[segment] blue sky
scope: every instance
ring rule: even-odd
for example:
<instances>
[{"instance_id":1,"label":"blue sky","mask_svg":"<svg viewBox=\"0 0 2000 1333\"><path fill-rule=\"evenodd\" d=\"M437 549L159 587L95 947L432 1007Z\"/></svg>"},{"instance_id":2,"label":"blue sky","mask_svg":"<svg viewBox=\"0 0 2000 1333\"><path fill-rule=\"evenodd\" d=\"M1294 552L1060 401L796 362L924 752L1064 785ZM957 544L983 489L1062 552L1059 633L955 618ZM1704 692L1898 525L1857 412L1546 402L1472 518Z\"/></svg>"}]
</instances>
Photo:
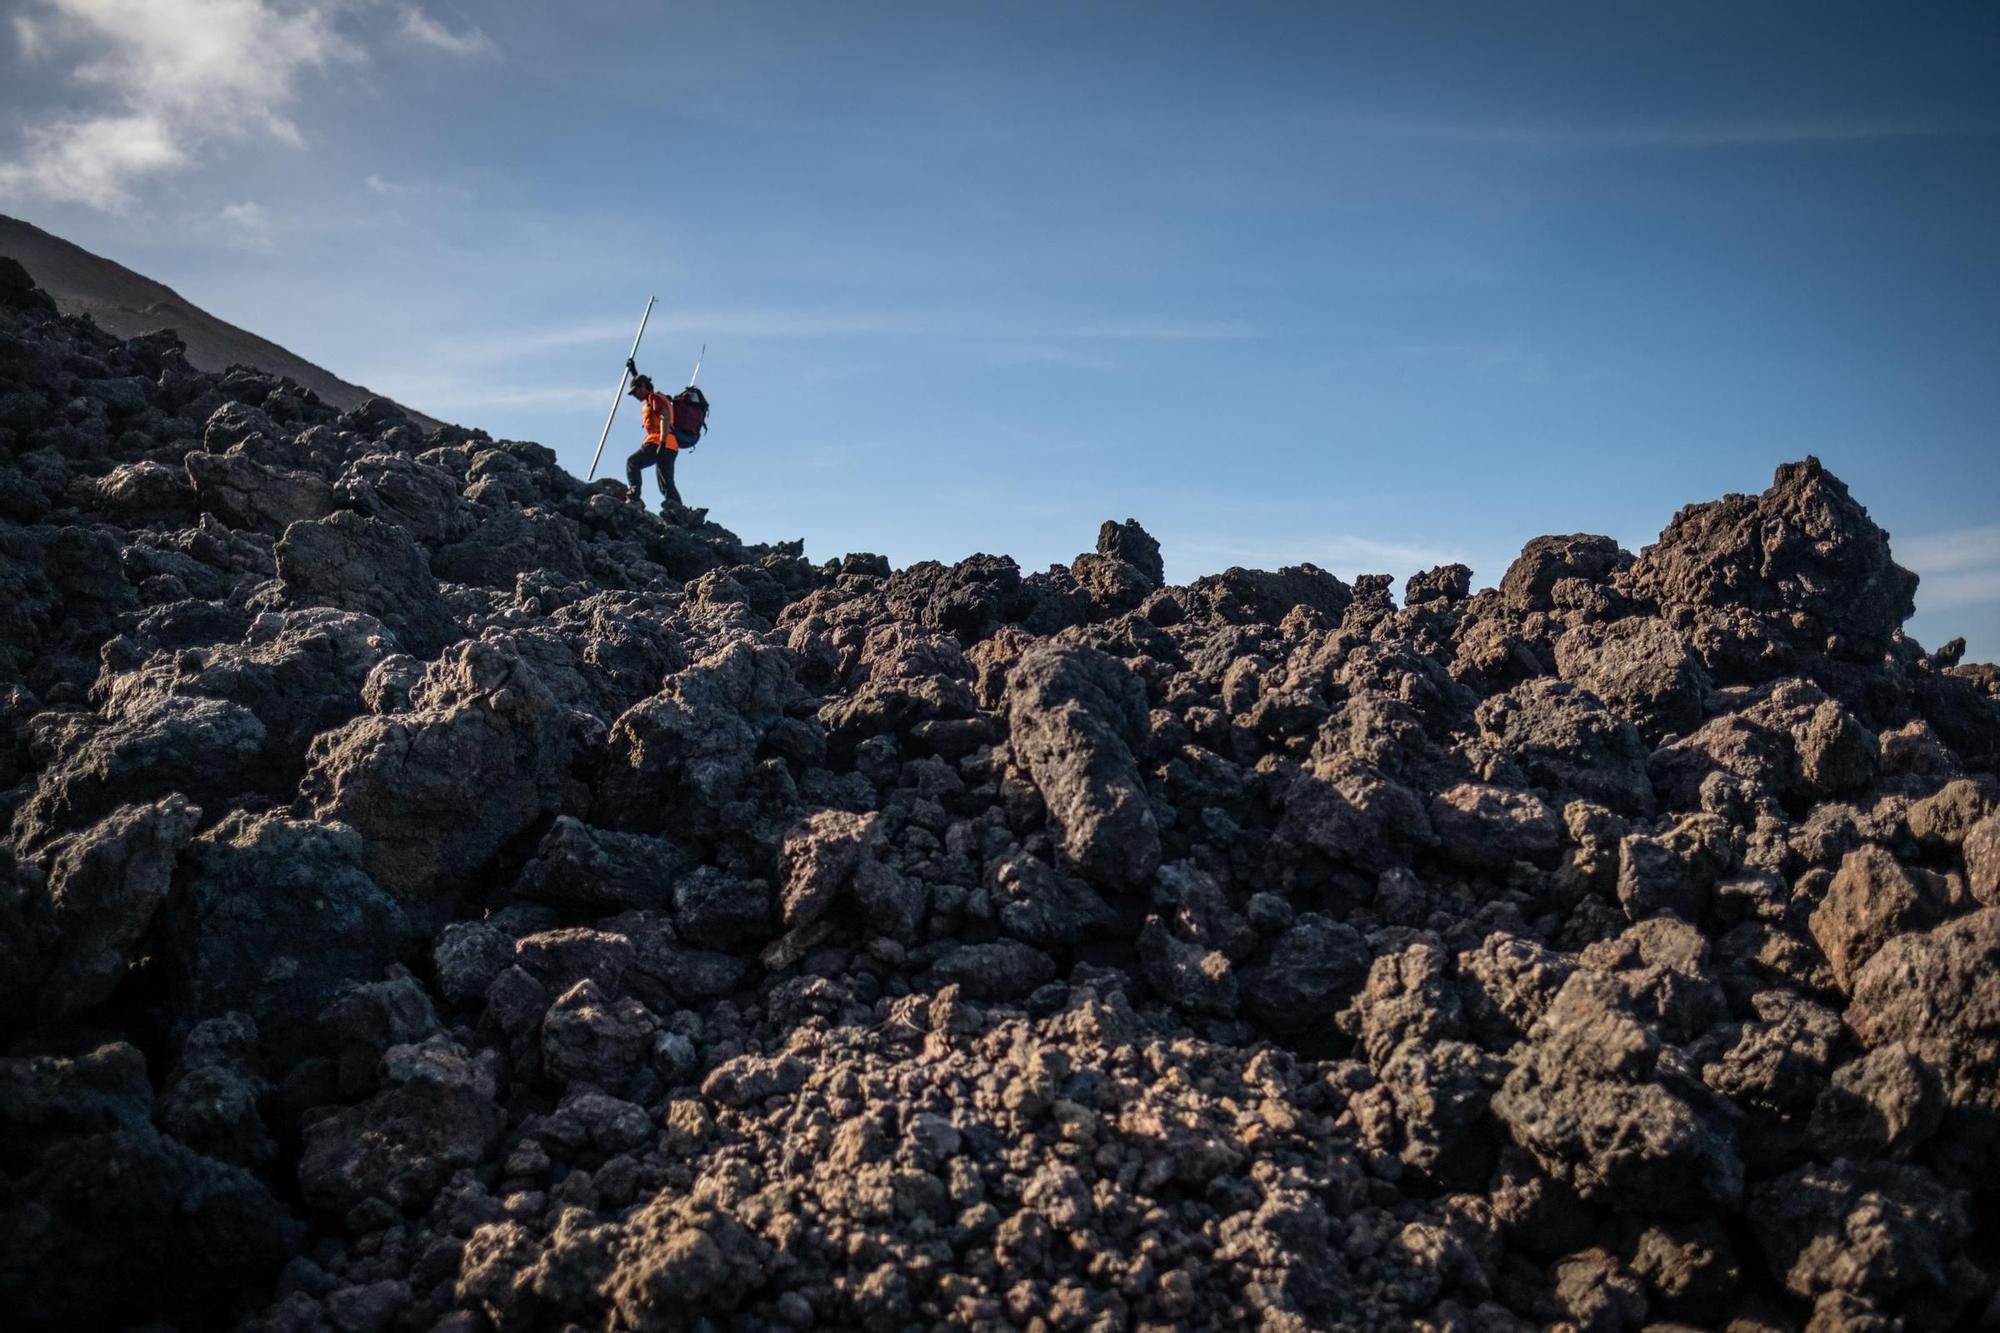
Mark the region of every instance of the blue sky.
<instances>
[{"instance_id":1,"label":"blue sky","mask_svg":"<svg viewBox=\"0 0 2000 1333\"><path fill-rule=\"evenodd\" d=\"M1766 486L1776 463L1815 452L1853 487L1924 579L1912 632L1929 646L1963 633L1975 657L2000 658L2000 15L1993 6L1710 5L518 4L375 0L0 0L0 206L168 283L202 306L424 410L551 447L585 469L641 307L660 297L640 363L677 380L706 341L713 432L678 472L685 496L751 539L803 538L815 559L864 548L903 562L1001 550L1035 569L1090 548L1099 519L1137 517L1162 540L1171 577L1312 559L1348 577L1463 559L1489 584L1532 535L1587 529L1642 546L1682 504ZM634 448L637 424L622 412L607 459Z\"/></svg>"}]
</instances>

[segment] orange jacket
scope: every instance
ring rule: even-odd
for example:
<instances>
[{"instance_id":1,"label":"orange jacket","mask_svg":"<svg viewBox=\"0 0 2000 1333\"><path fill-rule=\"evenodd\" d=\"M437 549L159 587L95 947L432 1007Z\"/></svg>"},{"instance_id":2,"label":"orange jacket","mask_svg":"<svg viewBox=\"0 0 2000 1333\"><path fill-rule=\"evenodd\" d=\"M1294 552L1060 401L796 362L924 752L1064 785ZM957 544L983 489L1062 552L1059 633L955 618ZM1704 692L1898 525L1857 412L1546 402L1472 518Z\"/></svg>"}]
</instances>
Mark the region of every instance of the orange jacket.
<instances>
[{"instance_id":1,"label":"orange jacket","mask_svg":"<svg viewBox=\"0 0 2000 1333\"><path fill-rule=\"evenodd\" d=\"M661 445L677 453L680 447L672 434L673 405L671 397L659 391L654 391L647 396L642 405L642 420L646 433L644 443L648 445Z\"/></svg>"}]
</instances>

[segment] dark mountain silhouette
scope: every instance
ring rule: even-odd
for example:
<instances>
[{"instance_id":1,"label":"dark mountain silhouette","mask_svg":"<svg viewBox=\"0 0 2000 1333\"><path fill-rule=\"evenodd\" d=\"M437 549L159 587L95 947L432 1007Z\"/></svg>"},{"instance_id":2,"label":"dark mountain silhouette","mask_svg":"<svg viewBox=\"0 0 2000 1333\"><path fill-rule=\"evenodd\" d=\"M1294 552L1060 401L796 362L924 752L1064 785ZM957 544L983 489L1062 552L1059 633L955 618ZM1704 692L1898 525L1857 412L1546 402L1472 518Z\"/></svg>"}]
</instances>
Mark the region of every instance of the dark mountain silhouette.
<instances>
[{"instance_id":1,"label":"dark mountain silhouette","mask_svg":"<svg viewBox=\"0 0 2000 1333\"><path fill-rule=\"evenodd\" d=\"M348 411L374 395L368 388L347 381L279 345L213 316L166 286L19 219L0 215L0 254L19 260L38 286L51 295L64 315L89 315L101 328L119 337L131 337L162 328L173 328L185 341L188 361L198 369L218 374L236 363L295 380L335 407ZM403 410L427 428L439 423L405 406Z\"/></svg>"}]
</instances>

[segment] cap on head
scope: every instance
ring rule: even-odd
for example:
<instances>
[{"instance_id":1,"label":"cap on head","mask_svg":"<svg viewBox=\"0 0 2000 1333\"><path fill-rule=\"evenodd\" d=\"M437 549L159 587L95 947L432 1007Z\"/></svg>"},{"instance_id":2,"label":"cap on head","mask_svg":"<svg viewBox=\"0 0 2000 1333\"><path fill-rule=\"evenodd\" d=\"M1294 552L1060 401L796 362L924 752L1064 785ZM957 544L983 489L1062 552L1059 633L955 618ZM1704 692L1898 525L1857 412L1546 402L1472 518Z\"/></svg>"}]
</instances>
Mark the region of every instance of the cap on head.
<instances>
[{"instance_id":1,"label":"cap on head","mask_svg":"<svg viewBox=\"0 0 2000 1333\"><path fill-rule=\"evenodd\" d=\"M633 377L631 381L631 390L649 392L653 389L653 383L648 376L641 374Z\"/></svg>"}]
</instances>

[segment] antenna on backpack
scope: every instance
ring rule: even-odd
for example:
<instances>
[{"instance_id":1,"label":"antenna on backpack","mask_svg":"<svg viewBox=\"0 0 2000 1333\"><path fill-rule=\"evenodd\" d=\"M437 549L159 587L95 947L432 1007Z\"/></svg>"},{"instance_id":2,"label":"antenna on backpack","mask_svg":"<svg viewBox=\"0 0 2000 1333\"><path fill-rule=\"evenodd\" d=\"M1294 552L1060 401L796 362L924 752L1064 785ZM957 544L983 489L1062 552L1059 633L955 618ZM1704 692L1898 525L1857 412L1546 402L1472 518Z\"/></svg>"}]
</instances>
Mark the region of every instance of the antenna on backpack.
<instances>
[{"instance_id":1,"label":"antenna on backpack","mask_svg":"<svg viewBox=\"0 0 2000 1333\"><path fill-rule=\"evenodd\" d=\"M697 361L688 381L688 387L694 387L705 355L706 347L703 343Z\"/></svg>"}]
</instances>

